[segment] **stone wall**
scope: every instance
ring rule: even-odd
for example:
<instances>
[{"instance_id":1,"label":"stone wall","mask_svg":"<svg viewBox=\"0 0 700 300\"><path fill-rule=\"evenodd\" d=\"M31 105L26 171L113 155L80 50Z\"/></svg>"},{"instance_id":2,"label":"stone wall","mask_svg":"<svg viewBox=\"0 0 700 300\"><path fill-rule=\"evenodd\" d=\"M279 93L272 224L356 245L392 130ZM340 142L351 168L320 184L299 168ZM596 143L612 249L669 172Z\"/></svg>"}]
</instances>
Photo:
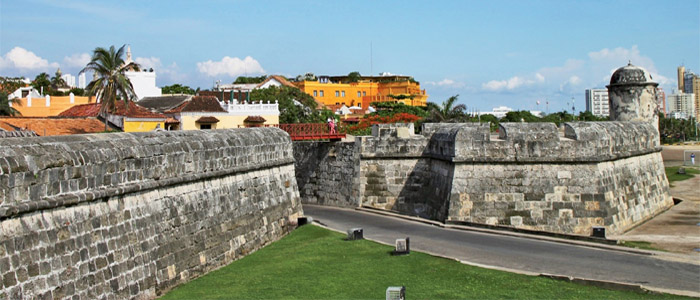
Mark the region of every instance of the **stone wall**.
<instances>
[{"instance_id":1,"label":"stone wall","mask_svg":"<svg viewBox=\"0 0 700 300\"><path fill-rule=\"evenodd\" d=\"M153 298L181 283L224 265L278 239L290 230L296 217L302 213L294 173L291 141L284 131L271 128L233 130L98 134L74 136L0 139L0 271L0 298Z\"/></svg>"},{"instance_id":2,"label":"stone wall","mask_svg":"<svg viewBox=\"0 0 700 300\"><path fill-rule=\"evenodd\" d=\"M673 205L661 158L657 131L649 124L638 122L576 122L564 124L562 131L551 123L502 123L498 135L491 135L488 124L424 124L421 135L410 134L413 130L400 124L380 125L373 128L373 136L360 137L356 139L359 160L347 162L359 165L359 181L353 189L359 193L359 200L351 204L397 212L447 222L462 222L504 226L562 233L590 235L592 226L607 226L608 232L617 233L622 232Z\"/></svg>"},{"instance_id":3,"label":"stone wall","mask_svg":"<svg viewBox=\"0 0 700 300\"><path fill-rule=\"evenodd\" d=\"M294 149L296 178L301 198L304 203L343 207L357 207L359 202L359 192L356 188L359 181L359 153L356 142L294 142Z\"/></svg>"}]
</instances>

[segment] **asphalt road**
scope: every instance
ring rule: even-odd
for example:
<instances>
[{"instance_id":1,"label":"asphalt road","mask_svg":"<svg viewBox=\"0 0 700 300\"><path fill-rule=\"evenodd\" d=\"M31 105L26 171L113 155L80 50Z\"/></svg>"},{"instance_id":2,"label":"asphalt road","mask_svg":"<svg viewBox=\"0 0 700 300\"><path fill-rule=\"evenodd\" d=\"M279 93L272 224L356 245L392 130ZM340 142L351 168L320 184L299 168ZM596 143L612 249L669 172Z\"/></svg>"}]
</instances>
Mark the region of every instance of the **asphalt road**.
<instances>
[{"instance_id":1,"label":"asphalt road","mask_svg":"<svg viewBox=\"0 0 700 300\"><path fill-rule=\"evenodd\" d=\"M310 205L304 205L305 214L333 229L344 231L350 228L359 227L364 229L364 237L392 244L397 238L410 237L411 250L424 251L473 263L528 272L556 274L590 279L622 282L642 285L655 288L700 292L700 264L694 264L663 260L650 256L526 238L442 228L426 224L380 215L352 210Z\"/></svg>"}]
</instances>

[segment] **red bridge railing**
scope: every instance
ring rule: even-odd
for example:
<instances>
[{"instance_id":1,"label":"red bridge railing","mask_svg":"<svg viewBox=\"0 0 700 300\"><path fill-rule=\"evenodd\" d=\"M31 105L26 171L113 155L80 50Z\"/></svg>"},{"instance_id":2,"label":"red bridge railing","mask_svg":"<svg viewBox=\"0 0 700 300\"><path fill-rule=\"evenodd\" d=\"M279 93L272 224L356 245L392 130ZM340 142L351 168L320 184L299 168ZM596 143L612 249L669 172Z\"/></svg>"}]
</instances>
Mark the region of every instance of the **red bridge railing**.
<instances>
[{"instance_id":1,"label":"red bridge railing","mask_svg":"<svg viewBox=\"0 0 700 300\"><path fill-rule=\"evenodd\" d=\"M342 128L337 127L332 133L327 123L299 123L295 124L261 125L265 127L277 127L287 132L293 141L304 140L338 140L345 138L346 134L342 132Z\"/></svg>"}]
</instances>

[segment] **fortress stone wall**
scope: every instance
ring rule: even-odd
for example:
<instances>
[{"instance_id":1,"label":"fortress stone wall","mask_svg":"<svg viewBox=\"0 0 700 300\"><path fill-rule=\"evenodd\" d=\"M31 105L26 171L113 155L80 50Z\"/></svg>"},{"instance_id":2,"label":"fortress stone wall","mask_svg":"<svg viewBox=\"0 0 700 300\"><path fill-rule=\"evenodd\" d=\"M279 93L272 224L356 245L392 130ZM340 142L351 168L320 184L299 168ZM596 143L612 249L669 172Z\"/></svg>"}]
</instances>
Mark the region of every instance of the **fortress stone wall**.
<instances>
[{"instance_id":1,"label":"fortress stone wall","mask_svg":"<svg viewBox=\"0 0 700 300\"><path fill-rule=\"evenodd\" d=\"M98 134L54 137L10 138L0 139L0 299L34 298L75 299L153 298L181 283L226 264L278 239L288 232L302 211L294 171L291 140L285 132L271 127L233 130Z\"/></svg>"},{"instance_id":2,"label":"fortress stone wall","mask_svg":"<svg viewBox=\"0 0 700 300\"><path fill-rule=\"evenodd\" d=\"M502 123L498 135L491 135L487 124L425 124L421 135L412 135L402 125L380 125L374 128L373 136L357 137L355 144L359 155L348 155L347 164L359 165L359 182L353 184L350 194L358 196L326 204L345 206L362 206L392 211L447 222L461 222L503 226L570 234L590 235L593 226L605 226L611 233L620 233L668 208L673 204L663 166L657 132L651 124L642 122L575 122L564 124L563 133L552 123ZM317 195L336 193L335 189L316 184L313 189ZM322 200L311 201L300 183L302 201L320 204ZM316 177L326 177L322 164L317 169Z\"/></svg>"}]
</instances>

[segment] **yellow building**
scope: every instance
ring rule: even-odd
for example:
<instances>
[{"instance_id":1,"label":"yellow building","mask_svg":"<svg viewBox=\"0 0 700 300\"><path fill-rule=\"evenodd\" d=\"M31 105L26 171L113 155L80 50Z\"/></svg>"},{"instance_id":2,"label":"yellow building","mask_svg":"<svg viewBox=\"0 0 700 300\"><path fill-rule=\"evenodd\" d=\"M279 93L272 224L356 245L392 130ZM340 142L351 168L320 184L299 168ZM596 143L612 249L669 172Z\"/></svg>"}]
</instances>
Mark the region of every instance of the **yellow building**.
<instances>
[{"instance_id":1,"label":"yellow building","mask_svg":"<svg viewBox=\"0 0 700 300\"><path fill-rule=\"evenodd\" d=\"M242 104L219 102L217 98L212 96L170 95L171 96L146 97L139 101L138 104L155 112L161 113L168 117L168 121L163 129L174 130L226 129L232 128L279 125L279 108L278 103L246 103Z\"/></svg>"},{"instance_id":2,"label":"yellow building","mask_svg":"<svg viewBox=\"0 0 700 300\"><path fill-rule=\"evenodd\" d=\"M13 104L12 107L18 111L23 117L44 117L57 116L62 112L74 106L79 105L93 103L94 99L92 97L72 96L55 96L33 97L29 94L27 97L19 98L20 105Z\"/></svg>"},{"instance_id":3,"label":"yellow building","mask_svg":"<svg viewBox=\"0 0 700 300\"><path fill-rule=\"evenodd\" d=\"M129 108L125 109L124 101L117 101L113 112L105 114L109 125L120 129L126 132L142 132L151 131L158 128L166 129L166 122L167 118L165 115L151 112L144 108L139 106L133 102L129 102ZM91 103L93 104L76 105L58 115L61 117L90 117L97 118L98 116L104 119L104 114L100 114L100 104Z\"/></svg>"},{"instance_id":4,"label":"yellow building","mask_svg":"<svg viewBox=\"0 0 700 300\"><path fill-rule=\"evenodd\" d=\"M348 76L321 76L315 81L306 80L302 81L294 82L297 87L318 101L329 107L339 107L343 105L350 106L358 106L363 108L367 108L371 102L399 102L413 106L426 106L428 96L425 91L420 88L420 84L413 80L411 76L391 75L385 76L361 76L356 82L352 82Z\"/></svg>"}]
</instances>

